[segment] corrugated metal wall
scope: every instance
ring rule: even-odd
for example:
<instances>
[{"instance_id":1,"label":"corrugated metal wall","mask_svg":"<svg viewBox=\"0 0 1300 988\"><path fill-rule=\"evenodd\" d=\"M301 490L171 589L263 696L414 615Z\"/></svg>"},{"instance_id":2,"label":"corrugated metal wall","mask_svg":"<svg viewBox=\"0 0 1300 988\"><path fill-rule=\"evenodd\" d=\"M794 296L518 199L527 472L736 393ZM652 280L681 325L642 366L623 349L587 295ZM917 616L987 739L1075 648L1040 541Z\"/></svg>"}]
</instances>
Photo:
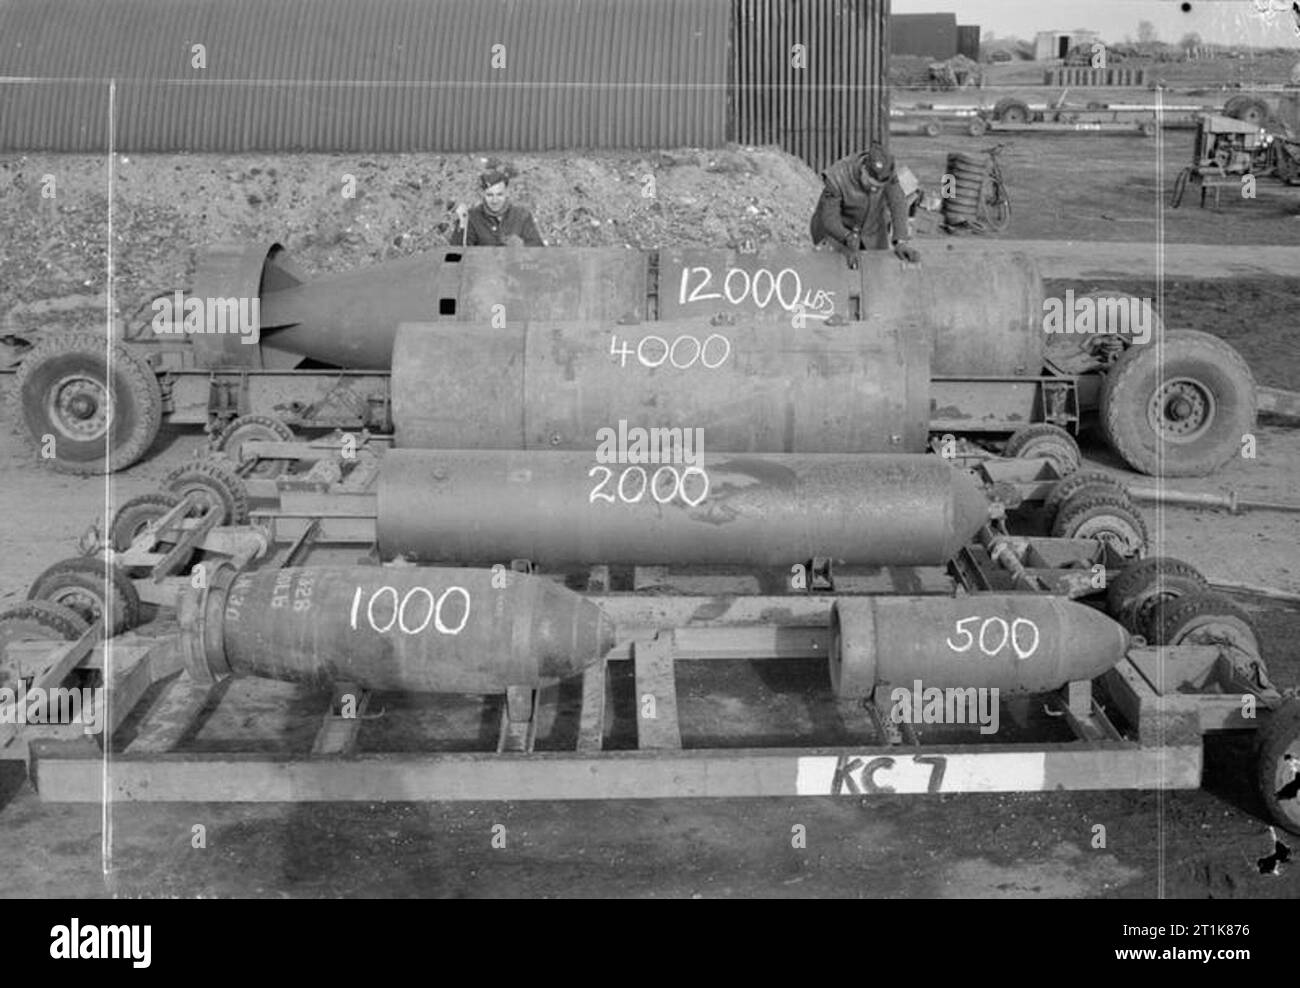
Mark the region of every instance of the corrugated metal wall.
<instances>
[{"instance_id":1,"label":"corrugated metal wall","mask_svg":"<svg viewBox=\"0 0 1300 988\"><path fill-rule=\"evenodd\" d=\"M957 32L958 43L957 50L959 54L976 61L980 60L981 38L980 26L976 25L958 25Z\"/></svg>"},{"instance_id":2,"label":"corrugated metal wall","mask_svg":"<svg viewBox=\"0 0 1300 988\"><path fill-rule=\"evenodd\" d=\"M739 144L776 144L819 170L847 153L864 148L873 140L888 142L888 0L734 0L732 56L733 72L732 134ZM792 53L794 45L802 45L806 60L804 68L795 67Z\"/></svg>"},{"instance_id":3,"label":"corrugated metal wall","mask_svg":"<svg viewBox=\"0 0 1300 988\"><path fill-rule=\"evenodd\" d=\"M0 1L0 77L32 77L59 82L0 82L0 150L100 151L107 146L106 79L117 78L116 144L122 151L437 151L716 146L726 141L729 0L58 0ZM206 70L192 68L191 44L206 45ZM493 67L493 45L505 45L505 68Z\"/></svg>"}]
</instances>

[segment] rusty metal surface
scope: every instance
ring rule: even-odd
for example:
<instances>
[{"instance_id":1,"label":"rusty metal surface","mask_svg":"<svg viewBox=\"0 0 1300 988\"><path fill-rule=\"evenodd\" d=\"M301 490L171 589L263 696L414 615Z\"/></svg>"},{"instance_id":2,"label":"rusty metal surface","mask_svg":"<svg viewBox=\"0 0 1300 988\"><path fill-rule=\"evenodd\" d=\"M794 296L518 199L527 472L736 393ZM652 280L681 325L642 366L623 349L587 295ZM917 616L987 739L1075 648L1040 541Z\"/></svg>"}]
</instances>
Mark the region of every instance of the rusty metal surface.
<instances>
[{"instance_id":1,"label":"rusty metal surface","mask_svg":"<svg viewBox=\"0 0 1300 988\"><path fill-rule=\"evenodd\" d=\"M509 686L536 686L577 674L613 647L615 628L597 605L546 579L502 571L428 568L316 567L269 570L239 575L227 592L209 592L202 603L207 615L205 640L195 644L215 670L293 681L317 682L346 681L367 689L479 694L502 692Z\"/></svg>"},{"instance_id":2,"label":"rusty metal surface","mask_svg":"<svg viewBox=\"0 0 1300 988\"><path fill-rule=\"evenodd\" d=\"M1130 637L1122 626L1100 611L1061 597L1024 594L976 594L958 597L841 597L830 618L833 644L830 657L832 682L843 696L866 696L877 682L910 688L917 679L926 687L997 688L1006 693L1040 693L1055 689L1067 682L1093 679L1114 666L1126 653Z\"/></svg>"},{"instance_id":3,"label":"rusty metal surface","mask_svg":"<svg viewBox=\"0 0 1300 988\"><path fill-rule=\"evenodd\" d=\"M925 448L928 429L928 345L922 332L859 324L794 326L751 319L717 327L704 319L625 325L597 322L541 321L503 328L408 324L400 328L394 349L392 389L396 444L403 447L457 449L595 449L598 430L626 421L630 426L702 428L708 448L760 452L916 452Z\"/></svg>"},{"instance_id":4,"label":"rusty metal surface","mask_svg":"<svg viewBox=\"0 0 1300 988\"><path fill-rule=\"evenodd\" d=\"M790 567L821 555L849 565L934 565L949 559L988 520L989 504L968 473L951 467L941 458L926 455L824 456L743 455L710 452L706 441L701 466L678 488L686 464L601 464L593 453L478 451L390 450L384 455L378 488L377 542L384 558L403 556L419 562L489 562L525 557L545 566L572 564L719 565Z\"/></svg>"},{"instance_id":5,"label":"rusty metal surface","mask_svg":"<svg viewBox=\"0 0 1300 988\"><path fill-rule=\"evenodd\" d=\"M0 123L0 150L100 151L107 145L107 81L118 79L116 141L120 151L438 151L604 147L720 146L726 139L728 0L469 0L276 0L60 0L9 0L0 7L0 76L62 80L6 87ZM191 44L205 44L208 64L201 71L191 65ZM505 63L493 65L494 45L504 45Z\"/></svg>"}]
</instances>

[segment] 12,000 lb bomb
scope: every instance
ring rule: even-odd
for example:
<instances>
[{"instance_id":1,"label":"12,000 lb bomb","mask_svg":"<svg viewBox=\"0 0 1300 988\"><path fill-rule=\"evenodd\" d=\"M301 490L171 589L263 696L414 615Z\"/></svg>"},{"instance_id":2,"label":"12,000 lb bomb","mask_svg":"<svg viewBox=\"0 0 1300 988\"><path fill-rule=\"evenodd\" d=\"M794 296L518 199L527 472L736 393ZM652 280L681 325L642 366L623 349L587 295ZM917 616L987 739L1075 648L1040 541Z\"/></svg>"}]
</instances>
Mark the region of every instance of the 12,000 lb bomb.
<instances>
[{"instance_id":1,"label":"12,000 lb bomb","mask_svg":"<svg viewBox=\"0 0 1300 988\"><path fill-rule=\"evenodd\" d=\"M391 391L396 445L409 448L585 450L595 448L597 430L625 421L635 426L702 428L710 448L744 452L826 453L919 452L925 449L930 421L929 376L930 338L924 327L891 320L831 326L811 321L799 328L750 316L730 324L695 318L629 325L606 322L533 322L503 327L408 324L400 328L394 349Z\"/></svg>"},{"instance_id":2,"label":"12,000 lb bomb","mask_svg":"<svg viewBox=\"0 0 1300 988\"><path fill-rule=\"evenodd\" d=\"M1056 689L1068 682L1092 679L1114 666L1127 652L1129 638L1125 628L1102 612L1064 598L1034 595L976 594L951 598L921 597L842 597L834 604L831 620L830 676L834 692L844 698L866 698L878 683L911 686L917 679L927 687L997 688L1004 693L1038 693Z\"/></svg>"},{"instance_id":3,"label":"12,000 lb bomb","mask_svg":"<svg viewBox=\"0 0 1300 988\"><path fill-rule=\"evenodd\" d=\"M950 559L989 518L989 502L969 475L930 455L759 455L704 452L699 466L683 463L601 464L591 452L391 450L384 454L378 488L377 541L384 558L403 556L421 562L485 563L524 557L543 565L590 564L789 566L819 555L851 565L935 565Z\"/></svg>"},{"instance_id":4,"label":"12,000 lb bomb","mask_svg":"<svg viewBox=\"0 0 1300 988\"><path fill-rule=\"evenodd\" d=\"M184 590L179 607L183 646L190 671L202 680L234 673L291 681L318 682L347 681L372 690L480 694L504 692L510 686L536 687L572 676L604 656L614 642L614 627L598 605L550 581L520 574L456 568L290 568L237 575L227 566L214 573L206 590Z\"/></svg>"}]
</instances>

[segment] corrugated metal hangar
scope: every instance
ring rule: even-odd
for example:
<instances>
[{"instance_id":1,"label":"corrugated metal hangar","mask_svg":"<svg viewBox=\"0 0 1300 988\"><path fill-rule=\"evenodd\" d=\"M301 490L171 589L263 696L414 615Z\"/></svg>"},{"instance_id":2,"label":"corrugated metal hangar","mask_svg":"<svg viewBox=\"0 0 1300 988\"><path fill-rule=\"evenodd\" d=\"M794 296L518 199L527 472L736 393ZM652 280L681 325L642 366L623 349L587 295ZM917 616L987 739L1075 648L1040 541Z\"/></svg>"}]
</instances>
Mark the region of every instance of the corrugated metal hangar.
<instances>
[{"instance_id":1,"label":"corrugated metal hangar","mask_svg":"<svg viewBox=\"0 0 1300 988\"><path fill-rule=\"evenodd\" d=\"M109 81L114 80L113 146L122 151L367 151L371 152L537 150L777 144L818 167L888 133L875 96L886 84L889 0L275 0L4 0L0 8L0 150L88 152L107 149L109 137Z\"/></svg>"}]
</instances>

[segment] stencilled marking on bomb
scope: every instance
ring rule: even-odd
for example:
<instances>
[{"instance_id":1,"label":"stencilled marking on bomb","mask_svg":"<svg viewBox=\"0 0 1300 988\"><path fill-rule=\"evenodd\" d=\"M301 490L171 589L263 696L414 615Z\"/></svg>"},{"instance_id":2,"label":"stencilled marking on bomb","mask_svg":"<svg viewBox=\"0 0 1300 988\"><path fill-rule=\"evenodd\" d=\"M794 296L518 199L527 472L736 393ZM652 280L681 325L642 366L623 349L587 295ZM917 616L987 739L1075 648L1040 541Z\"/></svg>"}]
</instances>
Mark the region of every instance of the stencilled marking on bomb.
<instances>
[{"instance_id":1,"label":"stencilled marking on bomb","mask_svg":"<svg viewBox=\"0 0 1300 988\"><path fill-rule=\"evenodd\" d=\"M688 507L697 507L708 496L710 484L707 472L702 468L694 465L686 467L680 471L673 465L660 466L651 476L641 466L628 466L623 469L615 486L616 494L602 489L614 478L614 471L603 465L596 465L589 470L588 477L604 472L589 495L589 503L600 501L633 504L641 502L647 493L659 504L665 504L679 497ZM687 482L693 473L702 480L702 488L694 499L687 494ZM671 487L667 486L667 477L671 477Z\"/></svg>"},{"instance_id":2,"label":"stencilled marking on bomb","mask_svg":"<svg viewBox=\"0 0 1300 988\"><path fill-rule=\"evenodd\" d=\"M270 607L274 609L282 609L287 607L291 599L290 592L294 574L289 570L282 570L277 572L273 586Z\"/></svg>"},{"instance_id":3,"label":"stencilled marking on bomb","mask_svg":"<svg viewBox=\"0 0 1300 988\"><path fill-rule=\"evenodd\" d=\"M411 635L420 634L432 623L435 630L443 634L452 636L460 634L467 625L471 611L471 596L465 588L453 585L435 597L433 591L423 586L412 587L403 595L396 587L385 585L371 591L365 610L365 621L374 632L387 634L395 627L402 633ZM351 630L358 630L364 589L358 585L354 593L349 622ZM444 620L447 615L444 610L456 594L463 603L463 612L453 627ZM416 623L415 618L420 614L417 594L422 596L424 603L423 618Z\"/></svg>"},{"instance_id":4,"label":"stencilled marking on bomb","mask_svg":"<svg viewBox=\"0 0 1300 988\"><path fill-rule=\"evenodd\" d=\"M731 305L740 305L748 301L761 311L775 300L787 312L801 311L806 318L825 319L834 314L835 304L833 291L807 289L806 293L799 272L787 267L774 274L770 269L760 267L752 273L742 268L730 267L721 278L722 291L705 291L714 284L715 273L709 267L698 266L682 268L679 296L679 305L725 298ZM698 282L692 287L693 274L700 276Z\"/></svg>"},{"instance_id":5,"label":"stencilled marking on bomb","mask_svg":"<svg viewBox=\"0 0 1300 988\"><path fill-rule=\"evenodd\" d=\"M981 621L981 616L975 615L955 621L954 629L960 640L955 643L950 636L944 641L956 653L966 653L976 646L984 655L992 657L998 655L1009 645L1019 660L1026 660L1036 653L1040 644L1040 632L1035 622L1025 618L1015 618L1009 624L1005 619L996 616L983 619L977 634L968 627L962 626ZM1026 642L1033 642L1022 647L1022 636ZM988 634L993 628L993 635ZM996 645L989 644L996 640ZM1021 635L1022 628L1026 633ZM1032 639L1028 638L1032 631ZM964 644L960 643L964 636Z\"/></svg>"},{"instance_id":6,"label":"stencilled marking on bomb","mask_svg":"<svg viewBox=\"0 0 1300 988\"><path fill-rule=\"evenodd\" d=\"M697 363L709 370L720 368L729 359L732 349L731 341L726 337L717 333L706 336L702 342L698 337L687 334L679 335L670 344L666 338L655 335L647 335L640 340L634 351L627 340L623 341L622 349L617 348L619 339L616 333L611 335L610 355L621 358L619 366L626 367L629 356L635 351L637 361L646 368L655 369L667 362L675 369L686 370ZM679 347L684 343L688 344L689 359L685 359L679 352ZM648 356L645 348L653 342ZM716 355L721 349L721 356ZM715 358L710 362L711 355Z\"/></svg>"}]
</instances>

